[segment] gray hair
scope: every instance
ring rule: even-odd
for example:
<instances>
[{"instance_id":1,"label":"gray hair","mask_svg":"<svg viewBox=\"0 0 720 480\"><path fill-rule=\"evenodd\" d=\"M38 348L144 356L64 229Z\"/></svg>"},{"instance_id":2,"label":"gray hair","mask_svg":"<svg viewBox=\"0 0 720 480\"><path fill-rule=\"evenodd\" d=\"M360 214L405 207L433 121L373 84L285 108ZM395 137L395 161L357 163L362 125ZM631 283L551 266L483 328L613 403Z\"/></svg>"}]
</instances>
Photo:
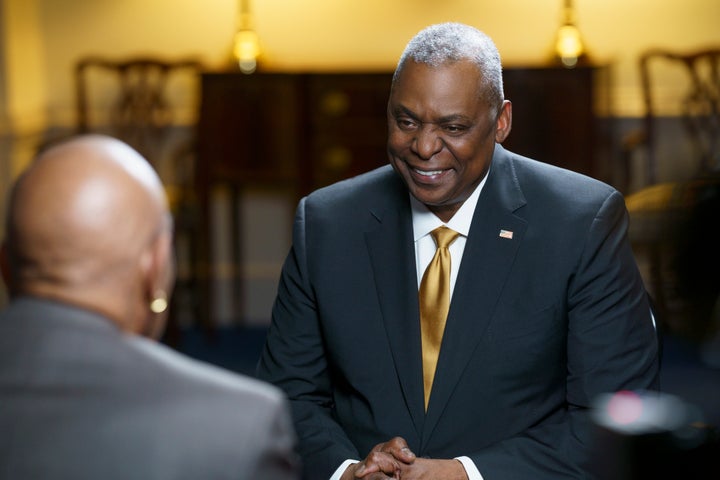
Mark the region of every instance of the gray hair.
<instances>
[{"instance_id":1,"label":"gray hair","mask_svg":"<svg viewBox=\"0 0 720 480\"><path fill-rule=\"evenodd\" d=\"M400 58L391 83L395 84L408 60L434 67L462 60L469 60L476 65L481 74L482 93L490 105L499 107L504 99L500 54L491 38L476 28L460 23L442 23L427 27L414 36L407 45Z\"/></svg>"}]
</instances>

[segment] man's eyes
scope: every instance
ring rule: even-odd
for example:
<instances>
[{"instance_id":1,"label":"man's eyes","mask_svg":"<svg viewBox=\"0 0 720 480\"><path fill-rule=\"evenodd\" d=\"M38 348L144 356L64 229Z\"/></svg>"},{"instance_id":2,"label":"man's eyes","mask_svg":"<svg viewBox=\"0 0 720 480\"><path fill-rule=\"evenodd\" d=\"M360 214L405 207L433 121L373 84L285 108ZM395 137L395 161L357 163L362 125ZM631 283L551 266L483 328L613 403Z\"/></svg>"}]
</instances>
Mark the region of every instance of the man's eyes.
<instances>
[{"instance_id":1,"label":"man's eyes","mask_svg":"<svg viewBox=\"0 0 720 480\"><path fill-rule=\"evenodd\" d=\"M396 121L398 126L402 129L407 130L419 128L420 124L416 121L411 119L405 118L397 118ZM442 130L450 134L457 134L465 132L469 128L465 125L453 124L441 125Z\"/></svg>"},{"instance_id":2,"label":"man's eyes","mask_svg":"<svg viewBox=\"0 0 720 480\"><path fill-rule=\"evenodd\" d=\"M405 129L411 129L417 127L417 122L407 118L397 118L397 123L400 128Z\"/></svg>"},{"instance_id":3,"label":"man's eyes","mask_svg":"<svg viewBox=\"0 0 720 480\"><path fill-rule=\"evenodd\" d=\"M467 126L453 124L451 125L447 125L443 126L443 129L447 132L453 134L461 133L467 130Z\"/></svg>"}]
</instances>

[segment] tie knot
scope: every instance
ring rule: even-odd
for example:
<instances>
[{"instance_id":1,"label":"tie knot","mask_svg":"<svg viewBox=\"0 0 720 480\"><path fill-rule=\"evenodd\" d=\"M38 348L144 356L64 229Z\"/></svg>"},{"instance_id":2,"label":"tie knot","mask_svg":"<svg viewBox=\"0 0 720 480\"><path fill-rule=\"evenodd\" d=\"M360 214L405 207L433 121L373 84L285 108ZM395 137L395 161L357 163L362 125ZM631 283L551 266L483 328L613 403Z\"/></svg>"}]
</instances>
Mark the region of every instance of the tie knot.
<instances>
[{"instance_id":1,"label":"tie knot","mask_svg":"<svg viewBox=\"0 0 720 480\"><path fill-rule=\"evenodd\" d=\"M434 239L438 249L447 248L459 235L459 233L445 226L441 226L432 231L431 234Z\"/></svg>"}]
</instances>

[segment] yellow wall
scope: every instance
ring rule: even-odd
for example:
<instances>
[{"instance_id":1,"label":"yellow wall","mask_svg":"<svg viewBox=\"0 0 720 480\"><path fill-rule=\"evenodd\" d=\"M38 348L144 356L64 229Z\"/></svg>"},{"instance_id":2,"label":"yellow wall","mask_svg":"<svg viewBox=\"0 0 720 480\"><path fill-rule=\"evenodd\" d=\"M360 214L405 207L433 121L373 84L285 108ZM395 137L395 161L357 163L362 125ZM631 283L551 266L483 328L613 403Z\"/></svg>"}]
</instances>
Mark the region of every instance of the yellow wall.
<instances>
[{"instance_id":1,"label":"yellow wall","mask_svg":"<svg viewBox=\"0 0 720 480\"><path fill-rule=\"evenodd\" d=\"M264 49L262 68L266 70L335 70L392 69L407 40L418 30L427 24L450 20L466 22L484 30L494 38L507 65L539 63L546 59L561 15L561 0L269 0L249 0L255 15L255 25ZM26 21L34 15L37 23L7 28L8 18L2 18L11 41L2 54L6 63L20 51L25 52L26 62L42 62L24 67L22 85L15 83L12 95L24 111L12 114L48 115L49 125L70 125L73 120L72 65L79 56L90 54L125 55L137 53L153 53L168 56L198 54L214 69L225 65L236 24L237 0L30 0L0 0L7 6L35 5L35 10L24 12ZM655 45L687 49L720 42L720 0L576 0L577 22L595 60L612 63L614 79L614 114L634 116L641 114L635 58L644 49ZM30 32L30 43L25 39L28 28Z\"/></svg>"},{"instance_id":2,"label":"yellow wall","mask_svg":"<svg viewBox=\"0 0 720 480\"><path fill-rule=\"evenodd\" d=\"M0 31L4 48L0 56L3 66L0 70L4 75L2 85L5 90L0 97L4 101L0 108L0 118L11 124L4 127L22 135L29 131L37 130L45 124L46 93L43 36L38 21L38 0L26 0L24 1L6 1L0 9L3 26ZM4 129L0 125L0 133Z\"/></svg>"}]
</instances>

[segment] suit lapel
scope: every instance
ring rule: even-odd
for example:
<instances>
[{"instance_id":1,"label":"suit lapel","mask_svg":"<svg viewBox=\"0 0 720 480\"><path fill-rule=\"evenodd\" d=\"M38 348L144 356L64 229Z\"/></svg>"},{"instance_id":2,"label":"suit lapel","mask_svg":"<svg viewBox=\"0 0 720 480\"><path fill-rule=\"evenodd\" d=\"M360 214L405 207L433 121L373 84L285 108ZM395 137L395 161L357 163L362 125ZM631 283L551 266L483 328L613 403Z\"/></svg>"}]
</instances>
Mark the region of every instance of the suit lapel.
<instances>
[{"instance_id":1,"label":"suit lapel","mask_svg":"<svg viewBox=\"0 0 720 480\"><path fill-rule=\"evenodd\" d=\"M378 297L399 383L403 392L405 404L411 415L419 437L424 419L420 332L417 293L417 284L412 231L412 222L408 195L403 186L399 199L371 212L377 221L377 226L366 233L366 240L371 260Z\"/></svg>"},{"instance_id":2,"label":"suit lapel","mask_svg":"<svg viewBox=\"0 0 720 480\"><path fill-rule=\"evenodd\" d=\"M475 211L452 299L438 363L438 367L423 434L423 446L427 442L451 395L488 325L509 273L526 229L526 222L513 212L526 203L517 181L513 166L506 151L497 146L490 175L482 192Z\"/></svg>"}]
</instances>

